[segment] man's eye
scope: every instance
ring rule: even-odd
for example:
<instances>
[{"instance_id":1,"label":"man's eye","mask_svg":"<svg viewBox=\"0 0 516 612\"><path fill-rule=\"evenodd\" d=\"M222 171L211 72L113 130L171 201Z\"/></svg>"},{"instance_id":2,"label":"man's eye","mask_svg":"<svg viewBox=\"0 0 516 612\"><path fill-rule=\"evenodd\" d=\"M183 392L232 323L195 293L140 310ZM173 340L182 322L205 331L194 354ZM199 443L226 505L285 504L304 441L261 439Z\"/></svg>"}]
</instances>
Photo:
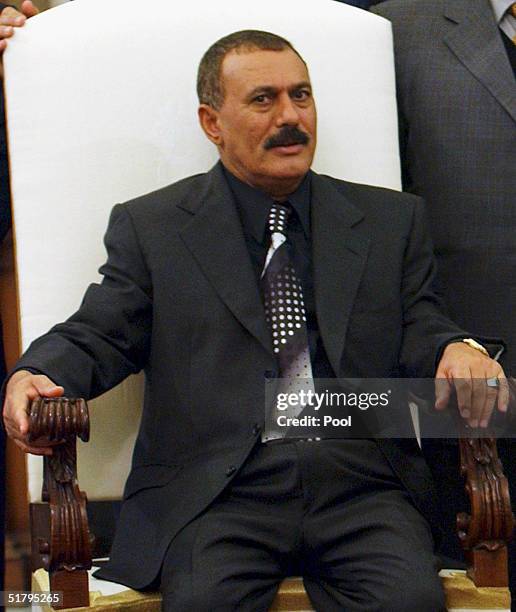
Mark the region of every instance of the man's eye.
<instances>
[{"instance_id":1,"label":"man's eye","mask_svg":"<svg viewBox=\"0 0 516 612\"><path fill-rule=\"evenodd\" d=\"M269 96L266 94L260 94L253 99L253 101L258 103L261 104L265 103L269 101Z\"/></svg>"},{"instance_id":2,"label":"man's eye","mask_svg":"<svg viewBox=\"0 0 516 612\"><path fill-rule=\"evenodd\" d=\"M293 93L293 97L297 100L305 100L311 97L311 92L308 90L302 89L304 90L297 90Z\"/></svg>"}]
</instances>

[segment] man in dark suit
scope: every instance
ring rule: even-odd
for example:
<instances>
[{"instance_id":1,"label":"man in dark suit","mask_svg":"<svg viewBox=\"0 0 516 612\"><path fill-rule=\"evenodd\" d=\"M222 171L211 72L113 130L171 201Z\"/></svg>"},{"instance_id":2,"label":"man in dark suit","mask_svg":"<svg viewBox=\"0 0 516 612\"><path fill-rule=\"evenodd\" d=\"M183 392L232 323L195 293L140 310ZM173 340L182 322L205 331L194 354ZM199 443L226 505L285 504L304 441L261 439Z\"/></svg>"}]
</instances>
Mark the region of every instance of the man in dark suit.
<instances>
[{"instance_id":1,"label":"man in dark suit","mask_svg":"<svg viewBox=\"0 0 516 612\"><path fill-rule=\"evenodd\" d=\"M516 19L511 13L511 0L395 0L379 5L374 11L392 21L393 26L404 189L425 197L438 264L438 283L451 317L466 329L475 328L481 334L504 337L509 348L502 361L508 375L516 376L516 185L516 43ZM454 441L424 441L424 450L437 482L440 499L447 500L442 512L446 529L442 550L446 556L458 559L462 557L455 527L456 508L465 508L464 491L452 476L458 463L458 450ZM513 440L498 440L498 447L511 487L512 499L516 499L516 472ZM516 586L516 560L512 554L512 592Z\"/></svg>"},{"instance_id":2,"label":"man in dark suit","mask_svg":"<svg viewBox=\"0 0 516 612\"><path fill-rule=\"evenodd\" d=\"M299 573L317 610L442 610L445 604L434 564L431 530L425 516L433 503L430 479L415 440L333 439L265 442L265 386L307 357L308 378L434 376L465 382L459 391L462 414L473 426L489 418L497 396L487 384L470 400L474 378L504 385L501 365L461 340L468 334L442 315L432 289L433 263L421 201L413 196L333 179L310 172L316 141L316 111L306 64L286 40L264 32L244 31L220 39L204 56L198 72L199 120L208 138L217 146L221 161L211 170L114 208L105 239L108 254L101 285L91 285L78 312L31 345L7 385L4 418L8 432L21 449L45 455L52 450L27 444L27 402L34 397L66 394L93 398L142 368L146 374L145 405L111 560L100 576L142 589L159 581L166 610L267 610L282 577ZM506 394L499 394L497 408L505 411ZM445 403L450 387L437 401Z\"/></svg>"}]
</instances>

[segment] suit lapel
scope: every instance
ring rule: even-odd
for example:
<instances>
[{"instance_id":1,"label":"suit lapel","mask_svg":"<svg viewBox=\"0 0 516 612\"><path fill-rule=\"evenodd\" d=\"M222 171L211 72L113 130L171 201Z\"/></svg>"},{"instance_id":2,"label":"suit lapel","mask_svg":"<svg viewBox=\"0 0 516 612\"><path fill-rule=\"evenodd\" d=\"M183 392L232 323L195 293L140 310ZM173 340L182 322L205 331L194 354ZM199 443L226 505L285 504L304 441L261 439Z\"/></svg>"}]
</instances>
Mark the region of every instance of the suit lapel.
<instances>
[{"instance_id":1,"label":"suit lapel","mask_svg":"<svg viewBox=\"0 0 516 612\"><path fill-rule=\"evenodd\" d=\"M272 345L269 331L266 324L264 311L257 282L243 234L240 219L234 203L233 196L225 179L221 168L218 163L207 175L207 189L194 201L182 203L180 207L194 214L193 220L180 232L182 240L195 258L225 304L245 328L272 354Z\"/></svg>"},{"instance_id":2,"label":"suit lapel","mask_svg":"<svg viewBox=\"0 0 516 612\"><path fill-rule=\"evenodd\" d=\"M312 239L313 267L316 309L319 328L328 357L335 373L339 376L341 359L350 315L365 263L369 246L369 240L359 222L363 217L362 212L357 208L343 195L333 187L327 178L314 174L312 178Z\"/></svg>"},{"instance_id":3,"label":"suit lapel","mask_svg":"<svg viewBox=\"0 0 516 612\"><path fill-rule=\"evenodd\" d=\"M323 342L333 369L338 374L350 314L363 271L370 240L360 228L361 212L324 177L313 174L311 203L313 268L317 318ZM207 176L207 187L195 201L181 203L180 207L194 215L191 221L180 233L182 239L224 302L239 321L261 344L269 353L273 354L270 334L266 322L258 285L250 259L232 194L223 176L221 168L218 164Z\"/></svg>"},{"instance_id":4,"label":"suit lapel","mask_svg":"<svg viewBox=\"0 0 516 612\"><path fill-rule=\"evenodd\" d=\"M469 0L462 2L455 0L445 0L444 17L454 22L457 26L443 39L448 47L465 66L488 90L516 122L516 88L514 84L514 75L498 29L494 22L494 17L490 4L487 0Z\"/></svg>"}]
</instances>

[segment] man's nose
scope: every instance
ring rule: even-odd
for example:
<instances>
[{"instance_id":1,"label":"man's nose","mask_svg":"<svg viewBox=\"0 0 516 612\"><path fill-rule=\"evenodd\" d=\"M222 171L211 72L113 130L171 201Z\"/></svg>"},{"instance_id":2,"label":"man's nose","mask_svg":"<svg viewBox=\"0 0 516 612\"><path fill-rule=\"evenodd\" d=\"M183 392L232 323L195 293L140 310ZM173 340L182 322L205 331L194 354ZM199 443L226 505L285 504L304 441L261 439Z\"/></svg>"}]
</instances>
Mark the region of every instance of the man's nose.
<instances>
[{"instance_id":1,"label":"man's nose","mask_svg":"<svg viewBox=\"0 0 516 612\"><path fill-rule=\"evenodd\" d=\"M299 122L299 112L296 105L289 95L285 93L284 95L279 96L278 100L277 117L276 116L278 126L285 125L297 125Z\"/></svg>"}]
</instances>

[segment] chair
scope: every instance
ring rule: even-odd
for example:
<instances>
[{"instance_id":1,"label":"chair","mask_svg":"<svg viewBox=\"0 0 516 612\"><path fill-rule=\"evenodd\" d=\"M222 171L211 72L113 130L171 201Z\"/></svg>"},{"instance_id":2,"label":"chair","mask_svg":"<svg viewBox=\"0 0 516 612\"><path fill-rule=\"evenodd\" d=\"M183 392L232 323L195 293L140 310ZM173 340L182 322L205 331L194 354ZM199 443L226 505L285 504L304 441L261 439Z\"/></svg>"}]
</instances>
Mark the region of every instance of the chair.
<instances>
[{"instance_id":1,"label":"chair","mask_svg":"<svg viewBox=\"0 0 516 612\"><path fill-rule=\"evenodd\" d=\"M270 30L291 39L309 65L319 110L319 143L314 169L340 178L400 189L400 175L391 34L389 24L379 17L330 0L314 4L313 0L263 0L259 4L244 0L174 4L164 0L155 0L143 23L139 17L141 3L134 0L78 0L32 18L10 43L5 59L7 105L18 280L19 323L22 349L57 321L74 312L88 283L99 278L96 271L105 256L100 242L112 204L155 189L191 174L209 169L217 154L201 132L196 122L195 71L201 55L214 40L234 30L249 28ZM78 446L79 479L92 504L121 497L139 419L143 382L137 375L91 403L91 444ZM29 497L35 505L40 498L42 483L41 459L28 457ZM33 505L34 527L39 522L48 531L47 506ZM301 596L297 582L288 583L293 598ZM37 540L35 557L50 554ZM84 590L84 573L72 591ZM81 541L83 550L90 544L86 536ZM74 432L86 436L85 429Z\"/></svg>"}]
</instances>

